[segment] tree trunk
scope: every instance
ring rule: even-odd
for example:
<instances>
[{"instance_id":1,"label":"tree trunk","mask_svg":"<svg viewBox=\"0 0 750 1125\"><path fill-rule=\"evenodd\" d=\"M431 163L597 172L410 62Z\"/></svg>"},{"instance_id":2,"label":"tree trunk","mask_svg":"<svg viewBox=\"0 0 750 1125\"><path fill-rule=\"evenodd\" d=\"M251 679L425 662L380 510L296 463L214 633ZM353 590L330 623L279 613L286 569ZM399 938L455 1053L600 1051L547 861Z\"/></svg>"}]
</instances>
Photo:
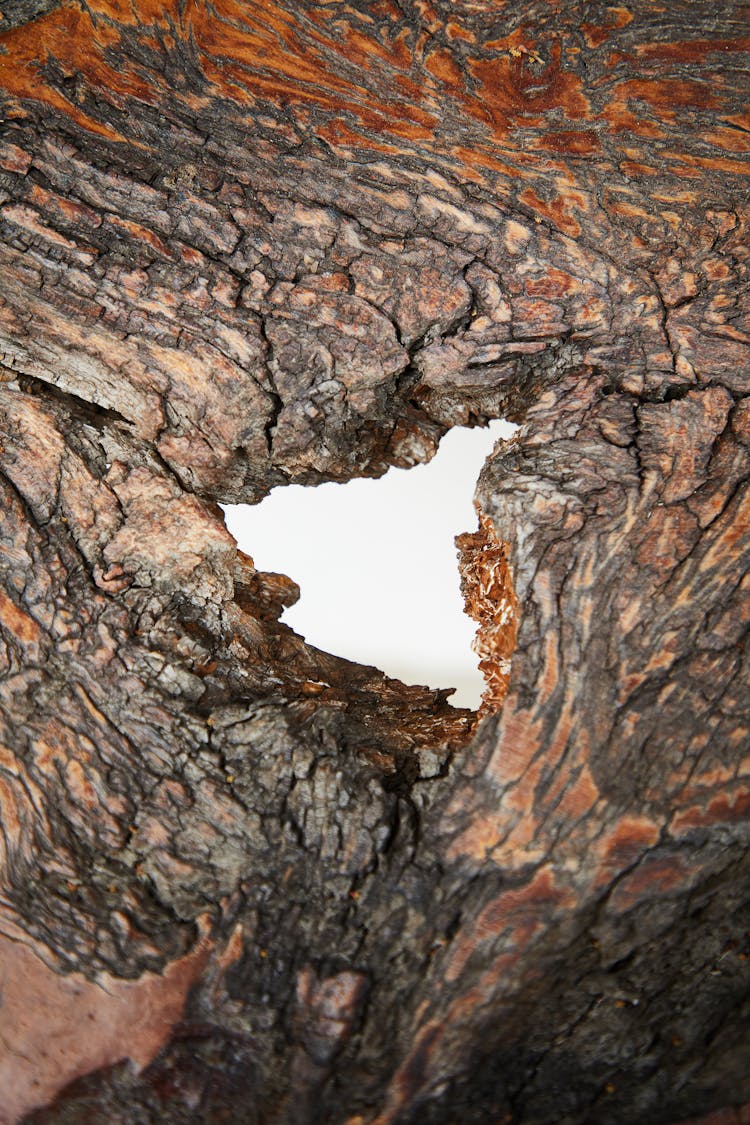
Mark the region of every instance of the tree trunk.
<instances>
[{"instance_id":1,"label":"tree trunk","mask_svg":"<svg viewBox=\"0 0 750 1125\"><path fill-rule=\"evenodd\" d=\"M410 0L308 4L293 0L34 0L1 6L0 487L2 498L0 614L1 1121L374 1125L657 1122L750 1120L750 985L748 623L750 616L747 126L748 8L739 2L522 3ZM476 493L482 526L462 537L464 586L489 687L480 716L451 707L444 693L407 685L315 650L278 621L295 583L257 571L226 531L218 502L257 502L277 483L350 479L428 460L446 429L506 416L522 426L486 463Z\"/></svg>"}]
</instances>

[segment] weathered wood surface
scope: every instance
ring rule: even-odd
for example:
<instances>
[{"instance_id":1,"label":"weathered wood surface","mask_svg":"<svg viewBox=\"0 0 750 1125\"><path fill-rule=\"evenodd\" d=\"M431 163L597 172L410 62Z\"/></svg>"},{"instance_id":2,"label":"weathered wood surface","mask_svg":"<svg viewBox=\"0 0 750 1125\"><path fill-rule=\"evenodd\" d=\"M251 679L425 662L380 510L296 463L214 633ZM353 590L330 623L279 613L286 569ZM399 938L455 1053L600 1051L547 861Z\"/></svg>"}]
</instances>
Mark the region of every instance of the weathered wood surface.
<instances>
[{"instance_id":1,"label":"weathered wood surface","mask_svg":"<svg viewBox=\"0 0 750 1125\"><path fill-rule=\"evenodd\" d=\"M376 0L369 4L169 0L0 4L0 343L1 635L0 813L2 829L0 1100L5 1121L90 1122L677 1122L713 1113L739 1123L750 1096L748 613L748 7L740 3L521 4ZM506 702L479 725L436 695L313 651L277 621L295 584L256 572L225 530L217 501L257 501L276 483L346 479L428 459L446 428L501 415L524 426L486 465L477 492L488 540L464 540L466 588L499 660L489 686L501 689L515 636ZM514 592L495 567L506 542ZM493 596L518 613L492 617Z\"/></svg>"}]
</instances>

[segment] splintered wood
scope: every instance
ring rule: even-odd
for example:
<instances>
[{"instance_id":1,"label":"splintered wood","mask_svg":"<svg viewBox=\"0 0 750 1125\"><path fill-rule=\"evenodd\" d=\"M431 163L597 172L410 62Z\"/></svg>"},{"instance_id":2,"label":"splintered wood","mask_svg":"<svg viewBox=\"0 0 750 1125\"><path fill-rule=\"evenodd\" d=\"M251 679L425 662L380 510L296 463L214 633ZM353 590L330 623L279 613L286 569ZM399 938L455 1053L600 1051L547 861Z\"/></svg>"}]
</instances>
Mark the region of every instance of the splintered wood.
<instances>
[{"instance_id":1,"label":"splintered wood","mask_svg":"<svg viewBox=\"0 0 750 1125\"><path fill-rule=\"evenodd\" d=\"M472 647L479 657L479 667L486 681L479 713L480 718L499 708L508 690L512 655L515 647L518 624L518 605L507 555L507 545L498 539L490 519L480 513L478 531L471 533L465 533L456 537L456 544L460 552L459 570L466 611L479 625Z\"/></svg>"}]
</instances>

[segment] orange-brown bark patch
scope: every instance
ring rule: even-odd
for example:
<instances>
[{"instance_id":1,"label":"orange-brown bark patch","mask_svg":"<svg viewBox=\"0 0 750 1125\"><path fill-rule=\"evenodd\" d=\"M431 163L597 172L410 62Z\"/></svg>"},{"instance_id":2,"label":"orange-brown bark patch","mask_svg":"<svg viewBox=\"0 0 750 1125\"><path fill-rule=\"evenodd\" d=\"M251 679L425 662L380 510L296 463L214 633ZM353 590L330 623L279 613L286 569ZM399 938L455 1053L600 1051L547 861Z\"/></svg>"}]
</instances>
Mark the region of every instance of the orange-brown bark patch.
<instances>
[{"instance_id":1,"label":"orange-brown bark patch","mask_svg":"<svg viewBox=\"0 0 750 1125\"><path fill-rule=\"evenodd\" d=\"M143 243L162 257L170 260L174 257L173 253L161 239L154 232L134 221L121 218L113 214L107 214L104 219L105 224L112 226L119 234Z\"/></svg>"},{"instance_id":2,"label":"orange-brown bark patch","mask_svg":"<svg viewBox=\"0 0 750 1125\"><path fill-rule=\"evenodd\" d=\"M718 97L712 91L715 87L708 87L703 83L682 79L634 79L625 79L616 86L616 102L639 101L649 106L662 120L673 121L675 108L716 108L720 103Z\"/></svg>"},{"instance_id":3,"label":"orange-brown bark patch","mask_svg":"<svg viewBox=\"0 0 750 1125\"><path fill-rule=\"evenodd\" d=\"M561 48L559 43L552 43L548 64L539 67L540 57L533 42L524 42L522 31L518 30L505 39L486 44L499 52L498 58L470 60L470 70L479 87L477 94L470 99L463 95L465 106L472 115L487 122L499 138L504 138L517 126L540 123L548 112L559 110L570 120L589 116L590 104L583 92L583 82L580 76L564 68L561 63Z\"/></svg>"},{"instance_id":4,"label":"orange-brown bark patch","mask_svg":"<svg viewBox=\"0 0 750 1125\"><path fill-rule=\"evenodd\" d=\"M515 180L519 174L519 169L506 161L499 160L495 155L480 148L470 148L460 145L455 145L452 151L462 164L462 175L475 180L484 180L483 176L475 170L479 168L485 168L492 172L498 173L502 176Z\"/></svg>"},{"instance_id":5,"label":"orange-brown bark patch","mask_svg":"<svg viewBox=\"0 0 750 1125\"><path fill-rule=\"evenodd\" d=\"M19 173L23 175L27 172L32 162L32 156L23 150L17 145L9 143L0 143L0 167L7 171L12 172Z\"/></svg>"},{"instance_id":6,"label":"orange-brown bark patch","mask_svg":"<svg viewBox=\"0 0 750 1125\"><path fill-rule=\"evenodd\" d=\"M67 238L44 222L40 214L33 208L21 204L8 205L2 208L3 218L26 231L33 236L37 236L49 243L60 248L76 252L78 257L89 265L97 251L91 248L81 251L76 243Z\"/></svg>"},{"instance_id":7,"label":"orange-brown bark patch","mask_svg":"<svg viewBox=\"0 0 750 1125\"><path fill-rule=\"evenodd\" d=\"M594 25L586 23L581 23L581 31L588 47L595 49L602 45L612 34L612 29L605 27L598 27Z\"/></svg>"},{"instance_id":8,"label":"orange-brown bark patch","mask_svg":"<svg viewBox=\"0 0 750 1125\"><path fill-rule=\"evenodd\" d=\"M39 208L55 219L77 225L96 228L102 225L102 217L95 211L80 202L66 199L55 192L44 188L37 184L32 184L27 198L34 206Z\"/></svg>"},{"instance_id":9,"label":"orange-brown bark patch","mask_svg":"<svg viewBox=\"0 0 750 1125\"><path fill-rule=\"evenodd\" d=\"M612 34L632 21L633 17L629 10L624 7L609 7L605 10L603 22L598 25L585 22L581 24L581 31L588 47L596 49L609 38Z\"/></svg>"},{"instance_id":10,"label":"orange-brown bark patch","mask_svg":"<svg viewBox=\"0 0 750 1125\"><path fill-rule=\"evenodd\" d=\"M647 858L619 883L610 899L610 906L613 910L623 912L629 909L634 905L667 893L683 884L690 871L679 856L654 856Z\"/></svg>"},{"instance_id":11,"label":"orange-brown bark patch","mask_svg":"<svg viewBox=\"0 0 750 1125\"><path fill-rule=\"evenodd\" d=\"M497 815L477 816L472 821L470 827L453 842L448 851L449 858L467 857L479 862L486 860L498 845L507 829Z\"/></svg>"},{"instance_id":12,"label":"orange-brown bark patch","mask_svg":"<svg viewBox=\"0 0 750 1125\"><path fill-rule=\"evenodd\" d=\"M475 36L471 30L460 25L453 21L448 21L445 28L448 38L452 40L459 39L465 42L471 43L475 42Z\"/></svg>"},{"instance_id":13,"label":"orange-brown bark patch","mask_svg":"<svg viewBox=\"0 0 750 1125\"><path fill-rule=\"evenodd\" d=\"M547 866L540 869L529 883L520 888L506 891L488 903L479 914L474 925L463 930L445 970L445 979L452 982L459 976L472 954L477 951L483 943L505 936L505 941L516 950L527 944L533 935L543 925L546 911L557 907L567 899L567 894L557 887L551 869Z\"/></svg>"},{"instance_id":14,"label":"orange-brown bark patch","mask_svg":"<svg viewBox=\"0 0 750 1125\"><path fill-rule=\"evenodd\" d=\"M717 172L725 172L745 176L750 175L750 164L746 161L734 160L716 156L700 156L674 151L665 151L663 155L665 159L669 158L678 161L678 165L670 166L668 170L676 176L685 176L692 175L696 178L700 178L702 174L701 169Z\"/></svg>"},{"instance_id":15,"label":"orange-brown bark patch","mask_svg":"<svg viewBox=\"0 0 750 1125\"><path fill-rule=\"evenodd\" d=\"M389 154L399 152L398 147L381 141L376 141L362 132L352 128L345 122L339 119L333 119L329 122L320 124L317 128L317 132L320 137L333 145L342 146L367 147L380 153Z\"/></svg>"},{"instance_id":16,"label":"orange-brown bark patch","mask_svg":"<svg viewBox=\"0 0 750 1125\"><path fill-rule=\"evenodd\" d=\"M509 709L510 701L505 707L499 741L494 751L489 765L493 778L501 785L516 783L528 768L541 743L543 722L540 716L532 722L527 711Z\"/></svg>"},{"instance_id":17,"label":"orange-brown bark patch","mask_svg":"<svg viewBox=\"0 0 750 1125\"><path fill-rule=\"evenodd\" d=\"M435 77L448 89L455 93L460 92L464 80L464 76L452 53L444 48L440 48L433 51L429 54L425 62L425 66L429 73Z\"/></svg>"},{"instance_id":18,"label":"orange-brown bark patch","mask_svg":"<svg viewBox=\"0 0 750 1125\"><path fill-rule=\"evenodd\" d=\"M743 789L717 796L706 807L694 806L676 814L671 823L670 830L675 835L681 835L701 827L706 827L719 823L730 823L747 819L750 809L750 791Z\"/></svg>"},{"instance_id":19,"label":"orange-brown bark patch","mask_svg":"<svg viewBox=\"0 0 750 1125\"><path fill-rule=\"evenodd\" d=\"M87 777L80 762L74 759L68 759L65 768L65 776L66 786L77 807L92 810L98 803L96 792L93 786Z\"/></svg>"},{"instance_id":20,"label":"orange-brown bark patch","mask_svg":"<svg viewBox=\"0 0 750 1125\"><path fill-rule=\"evenodd\" d=\"M58 110L81 127L116 141L125 140L112 126L93 119L56 89L48 84L43 77L43 68L52 58L67 74L80 74L96 89L130 95L150 103L155 97L154 86L139 78L124 65L115 70L105 62L104 53L108 48L115 49L119 42L119 32L108 20L93 20L89 12L77 4L64 4L47 14L36 19L31 26L24 25L4 33L0 31L4 52L1 84L6 91L22 99L41 102Z\"/></svg>"},{"instance_id":21,"label":"orange-brown bark patch","mask_svg":"<svg viewBox=\"0 0 750 1125\"><path fill-rule=\"evenodd\" d=\"M635 179L644 176L651 176L659 174L659 170L652 166L639 162L628 160L620 161L619 168L624 174Z\"/></svg>"},{"instance_id":22,"label":"orange-brown bark patch","mask_svg":"<svg viewBox=\"0 0 750 1125\"><path fill-rule=\"evenodd\" d=\"M581 290L581 281L567 273L552 267L546 271L543 277L535 279L526 279L524 286L527 295L554 298L566 297Z\"/></svg>"},{"instance_id":23,"label":"orange-brown bark patch","mask_svg":"<svg viewBox=\"0 0 750 1125\"><path fill-rule=\"evenodd\" d=\"M742 153L750 151L750 137L745 133L735 128L723 127L717 127L703 132L701 139L706 143L711 144L728 151Z\"/></svg>"},{"instance_id":24,"label":"orange-brown bark patch","mask_svg":"<svg viewBox=\"0 0 750 1125\"><path fill-rule=\"evenodd\" d=\"M534 142L534 147L566 155L579 156L589 156L601 150L601 145L597 134L592 131L561 130L544 134Z\"/></svg>"},{"instance_id":25,"label":"orange-brown bark patch","mask_svg":"<svg viewBox=\"0 0 750 1125\"><path fill-rule=\"evenodd\" d=\"M750 38L739 38L735 39L721 38L719 39L699 39L643 44L636 47L636 53L639 57L653 61L667 61L683 63L702 63L711 53L720 56L730 53L750 52Z\"/></svg>"},{"instance_id":26,"label":"orange-brown bark patch","mask_svg":"<svg viewBox=\"0 0 750 1125\"><path fill-rule=\"evenodd\" d=\"M162 975L147 973L133 982L103 975L94 982L77 973L59 975L22 942L0 935L0 961L3 966L3 1029L0 1038L0 1089L3 1093L3 1125L11 1125L35 1107L47 1104L60 1089L76 1078L129 1057L140 1070L157 1055L183 1011L185 996L206 962L210 949L204 938L193 951L167 967Z\"/></svg>"},{"instance_id":27,"label":"orange-brown bark patch","mask_svg":"<svg viewBox=\"0 0 750 1125\"><path fill-rule=\"evenodd\" d=\"M584 765L575 777L571 778L567 772L560 777L557 789L561 794L555 810L557 815L576 820L583 816L591 809L598 799L600 794L588 767ZM548 804L557 796L557 792L546 795Z\"/></svg>"},{"instance_id":28,"label":"orange-brown bark patch","mask_svg":"<svg viewBox=\"0 0 750 1125\"><path fill-rule=\"evenodd\" d=\"M571 205L575 200L571 197L563 195L558 195L549 200L542 199L532 188L526 188L519 196L519 201L524 203L550 221L564 233L574 238L580 234L580 224L571 213ZM577 196L578 201L583 197Z\"/></svg>"},{"instance_id":29,"label":"orange-brown bark patch","mask_svg":"<svg viewBox=\"0 0 750 1125\"><path fill-rule=\"evenodd\" d=\"M0 626L25 649L39 645L43 636L42 630L35 620L15 603L4 590L0 587Z\"/></svg>"},{"instance_id":30,"label":"orange-brown bark patch","mask_svg":"<svg viewBox=\"0 0 750 1125\"><path fill-rule=\"evenodd\" d=\"M250 8L233 0L219 0L216 14L200 5L192 8L189 14L190 30L199 48L204 71L217 88L246 104L257 96L299 104L321 105L329 112L338 112L355 117L363 128L375 133L422 140L431 137L437 124L437 118L419 106L423 99L420 87L409 82L402 99L393 95L396 89L392 74L382 88L390 91L378 99L371 88L342 75L328 60L344 54L348 64L352 61L347 49L355 51L363 73L368 75L382 67L386 75L392 67L404 69L403 43L397 38L389 49L374 45L354 32L348 45L337 38L296 26L293 16L267 0Z\"/></svg>"},{"instance_id":31,"label":"orange-brown bark patch","mask_svg":"<svg viewBox=\"0 0 750 1125\"><path fill-rule=\"evenodd\" d=\"M635 862L642 853L658 842L660 833L657 824L645 817L624 816L618 821L613 829L596 847L601 856L600 865L602 870L599 882L610 882L613 873L622 870Z\"/></svg>"},{"instance_id":32,"label":"orange-brown bark patch","mask_svg":"<svg viewBox=\"0 0 750 1125\"><path fill-rule=\"evenodd\" d=\"M558 687L560 667L559 652L560 638L555 632L549 631L546 635L543 642L543 664L538 680L537 697L540 706L544 706L549 700Z\"/></svg>"}]
</instances>

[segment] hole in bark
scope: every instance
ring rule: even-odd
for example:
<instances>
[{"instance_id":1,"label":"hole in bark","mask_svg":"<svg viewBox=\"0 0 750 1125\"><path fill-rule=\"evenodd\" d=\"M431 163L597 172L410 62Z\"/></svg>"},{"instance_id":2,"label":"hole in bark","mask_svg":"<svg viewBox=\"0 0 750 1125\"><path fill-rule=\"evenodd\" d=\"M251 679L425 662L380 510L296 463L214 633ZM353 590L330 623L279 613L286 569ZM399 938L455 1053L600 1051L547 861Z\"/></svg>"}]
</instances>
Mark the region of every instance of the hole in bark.
<instances>
[{"instance_id":1,"label":"hole in bark","mask_svg":"<svg viewBox=\"0 0 750 1125\"><path fill-rule=\"evenodd\" d=\"M409 469L392 469L379 480L357 478L345 484L326 483L313 488L296 485L278 487L258 506L237 505L225 507L229 529L260 570L288 574L301 588L301 601L284 611L283 620L315 647L362 664L373 665L405 683L425 683L431 688L456 687L452 704L476 709L485 690L485 710L490 710L487 691L498 701L498 682L491 679L489 655L497 639L497 627L487 628L486 599L498 594L497 567L505 567L504 554L486 520L477 532L461 535L464 594L473 616L483 624L477 641L484 677L472 648L476 626L465 613L454 536L478 524L472 498L479 471L498 438L510 436L517 427L497 420L485 429L453 429L445 436L432 462Z\"/></svg>"}]
</instances>

